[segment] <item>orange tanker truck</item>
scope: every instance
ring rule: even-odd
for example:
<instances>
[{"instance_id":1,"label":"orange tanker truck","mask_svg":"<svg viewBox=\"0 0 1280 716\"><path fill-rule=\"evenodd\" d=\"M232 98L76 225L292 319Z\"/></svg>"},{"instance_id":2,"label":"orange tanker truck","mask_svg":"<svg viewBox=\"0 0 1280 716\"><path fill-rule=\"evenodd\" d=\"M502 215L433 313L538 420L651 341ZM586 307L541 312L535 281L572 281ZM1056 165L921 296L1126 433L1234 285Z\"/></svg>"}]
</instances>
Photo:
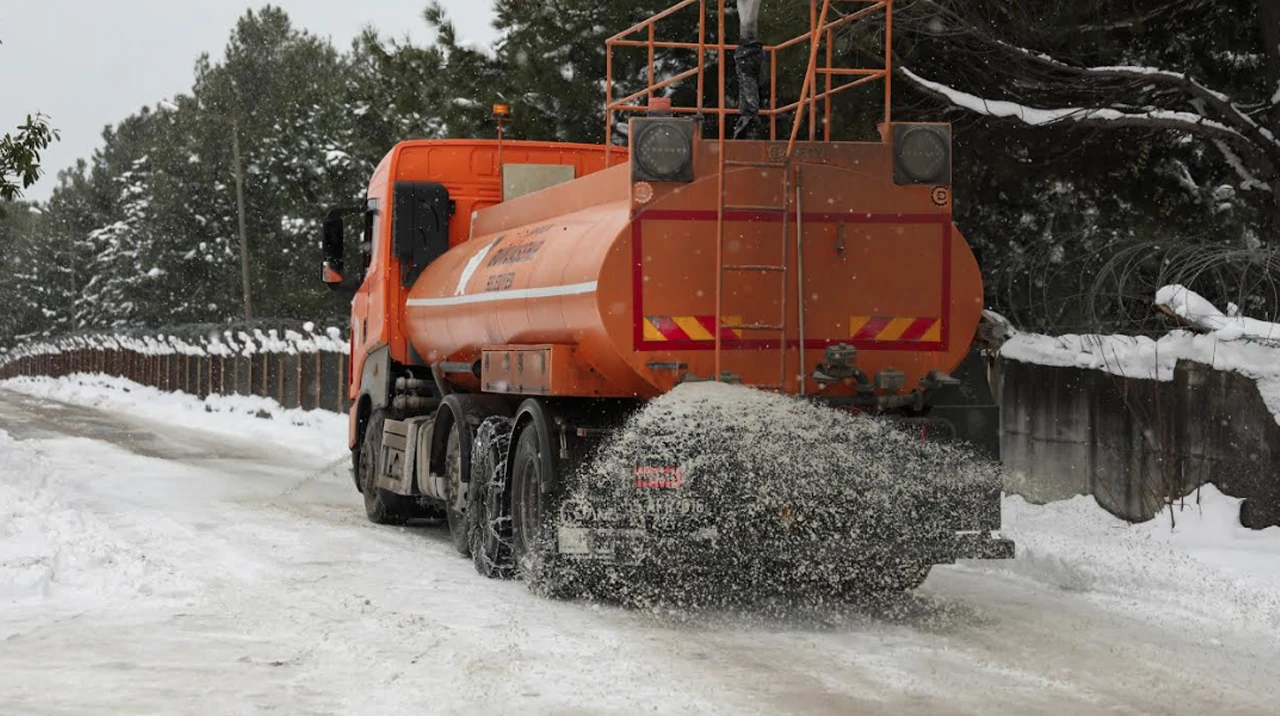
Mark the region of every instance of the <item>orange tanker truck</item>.
<instances>
[{"instance_id":1,"label":"orange tanker truck","mask_svg":"<svg viewBox=\"0 0 1280 716\"><path fill-rule=\"evenodd\" d=\"M891 2L859 2L841 15L825 0L811 7L811 32L772 47L754 40L755 0L740 1L741 44L658 42L658 47L694 51L690 68L660 80L653 74L654 24L684 11L709 12L724 36L724 1L688 0L608 40L607 53L649 49L648 85L625 97L607 80L606 115L629 117L625 148L610 138L602 145L503 140L506 107L495 106L498 139L405 141L392 148L375 170L362 206L330 210L324 225L324 282L336 290L344 287L343 217L363 219L362 251L351 315L350 436L354 478L371 521L385 524L444 513L454 544L488 575L509 575L529 553L569 475L626 416L684 383L725 381L860 413L901 418L930 435L942 432L988 447L999 423L980 367L960 382L958 369L968 365L983 306L982 280L975 255L951 217L951 136L945 124L894 123L889 116L890 53L874 68L837 68L826 45L846 24L891 14ZM1010 557L1013 545L992 533L1000 527L999 484L989 484L948 509L952 539L928 558L928 565L966 557ZM831 99L848 88L882 83L886 107L877 142L833 141L830 136ZM807 75L794 102L761 101L753 70L777 66L788 50L808 55ZM615 556L607 534L561 533L560 554ZM677 82L697 83L698 106L674 106L663 94ZM740 100L727 101L724 59L732 51L737 59ZM681 489L681 480L636 480L635 485ZM720 87L716 105L700 101L711 81ZM986 399L952 400L975 391Z\"/></svg>"}]
</instances>

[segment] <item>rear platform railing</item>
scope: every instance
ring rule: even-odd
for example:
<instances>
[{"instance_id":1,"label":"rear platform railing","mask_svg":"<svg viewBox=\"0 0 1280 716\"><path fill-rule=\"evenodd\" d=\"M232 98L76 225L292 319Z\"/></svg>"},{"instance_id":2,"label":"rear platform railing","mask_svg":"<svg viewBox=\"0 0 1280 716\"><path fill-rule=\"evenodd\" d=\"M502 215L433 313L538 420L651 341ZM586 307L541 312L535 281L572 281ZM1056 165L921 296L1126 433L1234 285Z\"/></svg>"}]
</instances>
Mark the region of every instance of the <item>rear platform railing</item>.
<instances>
[{"instance_id":1,"label":"rear platform railing","mask_svg":"<svg viewBox=\"0 0 1280 716\"><path fill-rule=\"evenodd\" d=\"M817 116L820 110L823 117L822 141L831 141L832 98L853 88L876 81L884 81L883 115L886 126L891 114L892 0L809 0L810 30L775 45L763 46L769 69L769 95L766 107L763 100L759 115L767 119L769 140L778 140L779 118L795 112L788 145L796 142L807 111L808 141L818 140ZM727 119L742 114L739 108L730 105L725 74L728 54L738 49L740 45L727 43L726 0L684 0L606 40L606 146L613 147L614 114L649 112L649 100L680 83L692 79L696 82L694 103L690 106L672 105L667 112L716 117L721 142L725 136ZM874 66L846 67L836 65L835 38L838 31L860 21L883 21L883 60ZM799 97L786 102L778 96L777 79L781 53L801 46L808 41L808 64ZM646 52L645 88L615 98L615 91L621 84L615 77L615 55L627 49ZM696 6L698 27L697 42L657 40L657 23ZM658 79L658 50L682 50L696 53L692 65ZM706 102L707 62L714 62L718 85L717 100L713 106ZM715 41L708 41L708 5L715 2ZM837 6L862 6L842 14Z\"/></svg>"}]
</instances>

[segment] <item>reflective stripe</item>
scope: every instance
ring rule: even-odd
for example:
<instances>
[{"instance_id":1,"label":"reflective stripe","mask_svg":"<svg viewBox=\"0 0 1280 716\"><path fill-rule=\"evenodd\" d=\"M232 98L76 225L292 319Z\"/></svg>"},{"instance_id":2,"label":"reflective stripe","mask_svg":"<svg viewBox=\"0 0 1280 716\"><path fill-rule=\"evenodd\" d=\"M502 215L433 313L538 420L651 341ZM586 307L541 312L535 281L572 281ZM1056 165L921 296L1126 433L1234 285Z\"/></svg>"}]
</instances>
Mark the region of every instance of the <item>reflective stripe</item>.
<instances>
[{"instance_id":1,"label":"reflective stripe","mask_svg":"<svg viewBox=\"0 0 1280 716\"><path fill-rule=\"evenodd\" d=\"M598 282L593 281L575 284L524 289L518 289L434 298L409 299L405 304L411 307L434 307L513 300L543 298L594 293L597 289Z\"/></svg>"},{"instance_id":2,"label":"reflective stripe","mask_svg":"<svg viewBox=\"0 0 1280 716\"><path fill-rule=\"evenodd\" d=\"M653 342L678 341L712 342L717 321L715 316L697 315L699 316L644 316L643 333L644 340ZM741 339L743 331L735 327L742 323L742 316L722 316L720 320L722 339L727 340Z\"/></svg>"},{"instance_id":3,"label":"reflective stripe","mask_svg":"<svg viewBox=\"0 0 1280 716\"><path fill-rule=\"evenodd\" d=\"M893 341L902 338L904 332L910 328L917 320L913 317L895 317L879 333L876 339L882 341Z\"/></svg>"},{"instance_id":4,"label":"reflective stripe","mask_svg":"<svg viewBox=\"0 0 1280 716\"><path fill-rule=\"evenodd\" d=\"M855 341L891 343L895 342L910 343L937 343L941 341L942 327L942 319L929 317L877 316L851 316L849 323L849 335Z\"/></svg>"}]
</instances>

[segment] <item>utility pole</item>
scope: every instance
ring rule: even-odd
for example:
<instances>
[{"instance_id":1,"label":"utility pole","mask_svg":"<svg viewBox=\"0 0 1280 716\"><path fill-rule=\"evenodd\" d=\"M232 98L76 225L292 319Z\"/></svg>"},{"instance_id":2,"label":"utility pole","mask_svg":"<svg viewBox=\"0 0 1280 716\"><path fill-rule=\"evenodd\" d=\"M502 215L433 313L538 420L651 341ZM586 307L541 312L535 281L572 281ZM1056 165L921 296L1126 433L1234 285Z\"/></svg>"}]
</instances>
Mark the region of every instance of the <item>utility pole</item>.
<instances>
[{"instance_id":1,"label":"utility pole","mask_svg":"<svg viewBox=\"0 0 1280 716\"><path fill-rule=\"evenodd\" d=\"M253 319L252 310L249 255L243 188L243 173L237 120L231 120L232 134L232 144L237 203L243 297L245 320Z\"/></svg>"}]
</instances>

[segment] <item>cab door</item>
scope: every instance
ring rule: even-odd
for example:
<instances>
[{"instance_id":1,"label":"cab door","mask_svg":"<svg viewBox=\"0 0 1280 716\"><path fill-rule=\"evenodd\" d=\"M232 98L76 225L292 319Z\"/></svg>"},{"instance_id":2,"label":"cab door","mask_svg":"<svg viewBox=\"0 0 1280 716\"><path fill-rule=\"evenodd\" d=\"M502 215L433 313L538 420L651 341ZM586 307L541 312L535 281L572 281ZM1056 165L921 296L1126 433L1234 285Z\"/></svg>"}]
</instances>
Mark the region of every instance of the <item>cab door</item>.
<instances>
[{"instance_id":1,"label":"cab door","mask_svg":"<svg viewBox=\"0 0 1280 716\"><path fill-rule=\"evenodd\" d=\"M386 301L385 297L386 267L384 224L381 202L377 196L370 196L366 201L364 228L361 239L362 281L353 299L350 338L351 345L350 362L349 397L355 400L360 392L365 361L370 353L386 342Z\"/></svg>"}]
</instances>

